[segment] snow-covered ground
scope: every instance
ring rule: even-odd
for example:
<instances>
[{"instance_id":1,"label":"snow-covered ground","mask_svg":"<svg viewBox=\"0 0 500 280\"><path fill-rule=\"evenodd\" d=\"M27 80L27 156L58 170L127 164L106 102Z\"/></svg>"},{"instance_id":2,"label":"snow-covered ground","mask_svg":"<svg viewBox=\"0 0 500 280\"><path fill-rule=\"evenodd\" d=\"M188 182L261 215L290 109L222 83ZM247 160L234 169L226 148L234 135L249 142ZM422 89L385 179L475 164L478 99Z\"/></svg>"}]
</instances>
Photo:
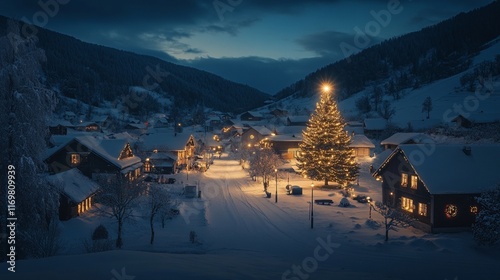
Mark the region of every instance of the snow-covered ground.
<instances>
[{"instance_id":1,"label":"snow-covered ground","mask_svg":"<svg viewBox=\"0 0 500 280\"><path fill-rule=\"evenodd\" d=\"M266 199L261 182L254 182L235 160L224 154L221 159L217 159L206 173L182 173L173 175L179 184L165 185L177 199L181 214L168 222L163 229L159 223L155 223L156 233L155 245L149 245L149 230L147 219L139 217L124 226L124 249L92 254L84 253L82 241L89 237L93 229L102 222L114 237L116 224L110 219L101 217L89 211L80 217L63 223L62 230L62 255L44 259L18 261L15 274L7 271L5 263L0 265L0 279L255 279L499 279L500 273L495 267L500 261L500 253L492 249L479 249L475 247L471 233L439 234L427 234L413 228L402 229L397 232L390 232L390 242L384 243L384 232L381 226L382 218L378 213L372 212L373 222L368 222L369 206L352 201L353 206L348 208L339 207L338 203L342 197L338 190L314 190L314 199L328 198L334 201L332 206L314 205L314 229L310 229L309 211L311 196L311 182L295 174L278 174L278 203L275 203L275 180L271 181L270 190L273 196ZM380 200L380 185L368 173L368 167L372 162L368 159L361 163L361 172L359 184L354 191ZM199 185L203 198L188 199L178 196L185 182ZM304 192L302 196L286 195L285 187L289 179L291 184L303 186ZM199 241L194 244L189 242L189 231L196 231Z\"/></svg>"}]
</instances>

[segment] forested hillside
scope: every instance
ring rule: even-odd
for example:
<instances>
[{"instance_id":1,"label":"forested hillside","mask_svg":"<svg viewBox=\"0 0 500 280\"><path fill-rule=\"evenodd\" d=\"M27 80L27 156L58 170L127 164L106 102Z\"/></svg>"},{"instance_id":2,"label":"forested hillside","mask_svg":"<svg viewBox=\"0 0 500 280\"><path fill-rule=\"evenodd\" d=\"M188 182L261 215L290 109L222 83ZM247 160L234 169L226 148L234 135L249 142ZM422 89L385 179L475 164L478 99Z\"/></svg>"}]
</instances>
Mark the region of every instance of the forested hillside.
<instances>
[{"instance_id":1,"label":"forested hillside","mask_svg":"<svg viewBox=\"0 0 500 280\"><path fill-rule=\"evenodd\" d=\"M496 1L486 6L467 13L462 13L452 18L430 27L398 37L387 40L349 57L324 67L310 74L303 79L285 88L276 94L279 99L295 94L304 97L314 93L319 82L327 78L332 79L338 87L338 98L344 99L370 86L377 88L376 92L391 95L397 100L403 88L417 88L423 85L461 72L467 69L471 62L471 58L481 50L488 43L500 35L500 24L498 16L500 12L500 2Z\"/></svg>"},{"instance_id":2,"label":"forested hillside","mask_svg":"<svg viewBox=\"0 0 500 280\"><path fill-rule=\"evenodd\" d=\"M141 55L83 42L72 37L37 27L38 46L45 50L47 61L43 66L49 85L58 88L64 96L77 99L86 103L98 106L104 101L113 101L128 92L130 86L139 86L155 88L153 90L173 99L177 107L192 107L196 105L203 105L219 110L238 113L261 105L269 96L251 87L232 82L210 73L192 68L169 63L154 57ZM7 18L0 16L0 35L5 35ZM158 83L158 87L152 87L154 83Z\"/></svg>"}]
</instances>

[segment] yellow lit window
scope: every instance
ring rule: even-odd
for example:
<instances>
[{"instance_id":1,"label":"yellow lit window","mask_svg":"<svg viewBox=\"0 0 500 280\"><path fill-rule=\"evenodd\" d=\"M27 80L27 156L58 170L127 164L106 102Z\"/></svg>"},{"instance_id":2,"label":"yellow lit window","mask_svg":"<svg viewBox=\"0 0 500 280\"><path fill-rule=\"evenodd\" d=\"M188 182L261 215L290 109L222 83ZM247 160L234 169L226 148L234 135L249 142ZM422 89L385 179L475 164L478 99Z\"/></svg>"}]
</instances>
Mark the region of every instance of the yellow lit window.
<instances>
[{"instance_id":1,"label":"yellow lit window","mask_svg":"<svg viewBox=\"0 0 500 280\"><path fill-rule=\"evenodd\" d=\"M405 197L402 197L401 200L401 205L402 209L406 211L413 212L414 207L413 200L410 199Z\"/></svg>"},{"instance_id":2,"label":"yellow lit window","mask_svg":"<svg viewBox=\"0 0 500 280\"><path fill-rule=\"evenodd\" d=\"M470 206L470 212L475 215L478 213L478 207L476 206Z\"/></svg>"},{"instance_id":3,"label":"yellow lit window","mask_svg":"<svg viewBox=\"0 0 500 280\"><path fill-rule=\"evenodd\" d=\"M418 176L414 175L412 175L411 178L411 188L413 189L417 189L418 181Z\"/></svg>"},{"instance_id":4,"label":"yellow lit window","mask_svg":"<svg viewBox=\"0 0 500 280\"><path fill-rule=\"evenodd\" d=\"M71 164L74 165L78 165L80 162L80 155L78 154L71 154Z\"/></svg>"},{"instance_id":5,"label":"yellow lit window","mask_svg":"<svg viewBox=\"0 0 500 280\"><path fill-rule=\"evenodd\" d=\"M254 134L250 135L250 137L248 138L253 139L256 137L253 135Z\"/></svg>"},{"instance_id":6,"label":"yellow lit window","mask_svg":"<svg viewBox=\"0 0 500 280\"><path fill-rule=\"evenodd\" d=\"M423 203L419 203L418 212L420 216L427 216L427 204Z\"/></svg>"},{"instance_id":7,"label":"yellow lit window","mask_svg":"<svg viewBox=\"0 0 500 280\"><path fill-rule=\"evenodd\" d=\"M408 174L402 173L401 182L401 186L406 187L408 183Z\"/></svg>"}]
</instances>

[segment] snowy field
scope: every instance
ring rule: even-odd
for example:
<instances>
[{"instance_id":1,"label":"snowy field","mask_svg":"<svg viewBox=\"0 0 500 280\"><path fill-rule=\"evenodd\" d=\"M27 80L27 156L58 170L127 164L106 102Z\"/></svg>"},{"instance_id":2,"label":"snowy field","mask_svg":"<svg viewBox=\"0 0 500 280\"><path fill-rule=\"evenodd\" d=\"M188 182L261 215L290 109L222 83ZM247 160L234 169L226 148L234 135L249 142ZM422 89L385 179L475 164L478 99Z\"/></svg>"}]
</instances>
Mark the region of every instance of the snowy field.
<instances>
[{"instance_id":1,"label":"snowy field","mask_svg":"<svg viewBox=\"0 0 500 280\"><path fill-rule=\"evenodd\" d=\"M397 232L391 231L389 242L385 243L381 215L372 211L373 222L368 220L369 205L350 200L353 207L345 208L337 206L342 196L338 190L314 190L314 199L328 198L334 201L333 205L314 205L314 229L310 228L309 211L311 196L311 182L293 174L278 174L278 203L275 203L275 179L269 184L272 197L266 199L261 182L254 182L235 160L224 154L221 159L217 159L206 173L182 173L174 175L178 184L162 186L168 188L179 205L180 215L167 222L164 229L158 221L155 225L156 235L154 246L149 244L150 231L147 219L140 215L144 210L137 209L137 218L124 224L124 249L100 253L86 254L83 245L83 240L88 239L94 228L101 223L107 227L112 238L116 235L116 224L110 219L88 212L80 217L62 223L62 249L59 256L44 259L17 261L15 273L7 272L6 263L0 265L0 279L136 279L381 279L500 279L500 271L495 268L500 262L499 250L475 248L471 233L439 234L427 234L413 228L402 229ZM356 193L369 195L376 200L380 200L380 184L368 174L369 159L361 163L361 174ZM182 190L182 183L199 184L203 198L187 199L179 195ZM302 196L286 195L285 186L288 180L294 185L300 185L305 189ZM189 242L189 231L196 231L199 241L194 244Z\"/></svg>"}]
</instances>

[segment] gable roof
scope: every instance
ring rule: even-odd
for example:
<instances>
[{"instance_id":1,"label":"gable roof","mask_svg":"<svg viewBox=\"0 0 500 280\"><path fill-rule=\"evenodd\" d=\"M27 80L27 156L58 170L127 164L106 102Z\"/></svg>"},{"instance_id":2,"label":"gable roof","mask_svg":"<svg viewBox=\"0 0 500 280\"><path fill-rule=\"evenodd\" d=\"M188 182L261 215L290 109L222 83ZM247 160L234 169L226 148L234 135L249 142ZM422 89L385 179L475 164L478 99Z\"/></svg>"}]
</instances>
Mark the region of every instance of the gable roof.
<instances>
[{"instance_id":1,"label":"gable roof","mask_svg":"<svg viewBox=\"0 0 500 280\"><path fill-rule=\"evenodd\" d=\"M301 116L290 116L287 118L290 122L295 123L307 123L309 121L310 117L311 116L303 115Z\"/></svg>"},{"instance_id":2,"label":"gable roof","mask_svg":"<svg viewBox=\"0 0 500 280\"><path fill-rule=\"evenodd\" d=\"M464 145L441 145L419 144L413 144L411 145L401 145L393 152L373 175L376 177L384 168L385 164L393 158L396 154L401 153L407 162L409 162L423 183L431 194L468 194L479 193L496 186L500 181L500 174L497 162L500 157L500 144L485 144L469 145L472 154L468 155L464 152Z\"/></svg>"},{"instance_id":3,"label":"gable roof","mask_svg":"<svg viewBox=\"0 0 500 280\"><path fill-rule=\"evenodd\" d=\"M470 113L466 116L460 114L451 120L452 122L456 122L459 117L466 119L475 123L481 124L482 123L490 123L498 121L500 121L500 112L487 113L483 113L479 112L481 113Z\"/></svg>"},{"instance_id":4,"label":"gable roof","mask_svg":"<svg viewBox=\"0 0 500 280\"><path fill-rule=\"evenodd\" d=\"M420 133L396 133L391 136L381 141L381 145L398 145L407 143L407 142L412 140L416 143L432 142L432 139L428 136L424 134Z\"/></svg>"},{"instance_id":5,"label":"gable roof","mask_svg":"<svg viewBox=\"0 0 500 280\"><path fill-rule=\"evenodd\" d=\"M127 139L98 139L94 137L90 136L79 136L74 139L88 148L95 153L116 166L122 169L141 162L141 160L139 157L135 156L123 159L118 159L121 152L126 146L129 143Z\"/></svg>"},{"instance_id":6,"label":"gable roof","mask_svg":"<svg viewBox=\"0 0 500 280\"><path fill-rule=\"evenodd\" d=\"M259 134L263 136L267 136L272 134L272 131L267 128L268 127L262 126L252 126L250 127L259 133Z\"/></svg>"},{"instance_id":7,"label":"gable roof","mask_svg":"<svg viewBox=\"0 0 500 280\"><path fill-rule=\"evenodd\" d=\"M155 149L163 151L177 151L184 150L187 143L192 135L188 133L176 133L170 132L166 133L162 132L160 133L154 133L147 135L143 137L143 149L149 151L155 150Z\"/></svg>"},{"instance_id":8,"label":"gable roof","mask_svg":"<svg viewBox=\"0 0 500 280\"><path fill-rule=\"evenodd\" d=\"M49 184L55 187L60 189L65 195L75 202L78 203L84 200L90 196L97 191L100 187L96 182L83 175L77 168L74 168L69 170L52 175L46 177Z\"/></svg>"},{"instance_id":9,"label":"gable roof","mask_svg":"<svg viewBox=\"0 0 500 280\"><path fill-rule=\"evenodd\" d=\"M351 137L351 143L349 146L349 147L354 148L375 148L375 146L371 141L371 140L364 135L362 134L358 134Z\"/></svg>"}]
</instances>

